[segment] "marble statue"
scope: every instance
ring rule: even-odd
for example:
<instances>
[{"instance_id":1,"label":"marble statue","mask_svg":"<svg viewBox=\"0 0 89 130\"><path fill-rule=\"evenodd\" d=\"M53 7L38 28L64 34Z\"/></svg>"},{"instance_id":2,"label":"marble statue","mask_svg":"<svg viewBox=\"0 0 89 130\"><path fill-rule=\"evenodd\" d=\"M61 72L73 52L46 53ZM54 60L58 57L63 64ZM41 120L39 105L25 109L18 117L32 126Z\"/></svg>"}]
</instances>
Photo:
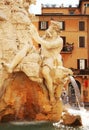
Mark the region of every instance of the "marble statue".
<instances>
[{"instance_id":1,"label":"marble statue","mask_svg":"<svg viewBox=\"0 0 89 130\"><path fill-rule=\"evenodd\" d=\"M57 121L61 118L62 110L63 112L62 102L60 99L62 89L69 79L69 74L71 75L73 74L71 70L63 66L62 58L61 53L60 53L63 47L63 41L61 37L60 36L61 31L60 30L60 22L56 21L51 20L48 28L44 33L41 37L37 29L33 23L32 21L33 15L34 14L29 14L29 5L33 4L37 4L35 0L0 0L0 122L5 121L20 120L25 120L30 121L34 120L36 121L38 120Z\"/></svg>"},{"instance_id":2,"label":"marble statue","mask_svg":"<svg viewBox=\"0 0 89 130\"><path fill-rule=\"evenodd\" d=\"M41 71L42 75L45 80L45 83L49 92L50 101L53 102L55 102L55 99L54 92L55 94L58 90L56 90L56 92L55 91L56 87L58 87L60 83L60 86L62 86L66 83L68 74L72 74L72 71L70 69L63 67L62 57L61 57L60 53L63 47L63 41L59 34L60 34L60 23L56 21L51 21L49 28L46 30L45 34L41 39L39 36L37 32L36 28L33 27L33 26L29 28L33 28L30 31L31 34L35 41L36 38L37 40L41 46L41 52L42 62ZM59 94L60 92L56 95L57 99L59 98Z\"/></svg>"},{"instance_id":3,"label":"marble statue","mask_svg":"<svg viewBox=\"0 0 89 130\"><path fill-rule=\"evenodd\" d=\"M15 54L16 54L17 50L16 40L16 36L15 29L12 24L10 20L11 16L11 14L10 5L6 4L10 1L1 0L3 1L0 1L0 42L1 40L0 45L0 89L1 91L4 80L8 78L8 74L6 70L5 72L5 68L2 66L2 62L10 62Z\"/></svg>"},{"instance_id":4,"label":"marble statue","mask_svg":"<svg viewBox=\"0 0 89 130\"><path fill-rule=\"evenodd\" d=\"M47 88L49 95L50 102L53 103L59 98L59 93L57 92L57 88L64 85L65 84L67 80L68 74L72 74L71 70L64 67L63 68L62 58L60 54L61 51L63 47L63 41L59 34L60 32L60 23L56 21L51 21L49 28L45 31L44 37L40 37L38 32L36 28L31 21L28 15L28 10L29 4L35 4L35 0L28 0L30 1L24 0L20 0L22 1L16 0L17 1L11 0L13 1L7 0L3 1L3 3L1 3L1 8L3 4L4 5L1 11L2 12L4 13L3 17L2 17L0 26L2 32L2 28L4 29L3 34L5 38L2 42L1 48L2 52L1 57L1 66L7 74L7 75L12 73L14 72L21 71L25 73L29 78L30 80L43 84ZM33 42L33 38L36 42L38 46L39 43L41 45L40 52L38 51ZM7 15L6 11L9 10L10 14ZM8 33L8 24L10 29L9 28L10 33ZM3 21L2 20L7 22L1 22ZM8 45L6 47L5 43L6 44Z\"/></svg>"},{"instance_id":5,"label":"marble statue","mask_svg":"<svg viewBox=\"0 0 89 130\"><path fill-rule=\"evenodd\" d=\"M9 68L7 68L9 73L12 73L13 70L18 64L20 65L18 66L16 71L17 71L21 69L22 71L22 68L24 73L24 70L26 74L31 77L34 76L34 72L36 77L35 80L37 80L36 78L40 75L38 75L40 60L40 58L36 49L32 42L31 35L30 35L28 27L32 24L27 12L24 7L24 2L27 2L25 1L20 1L22 2L16 1L14 1L16 2L12 4L16 6L12 6L11 11L12 12L11 15L11 21L14 27L16 32L15 33L17 37L16 36L17 51L17 55L13 61L10 65L4 62L3 61L4 65L4 66L8 66L9 65ZM28 3L31 2L30 4L35 4L35 1L31 0L33 1L28 1ZM19 64L21 61L24 63L20 64ZM31 67L30 72L28 69ZM26 54L29 53L28 55ZM27 65L29 64L30 66ZM35 57L34 55L35 53ZM39 65L38 63L39 61ZM25 63L25 67L24 65ZM26 8L26 5L25 6ZM23 58L23 61L22 60Z\"/></svg>"},{"instance_id":6,"label":"marble statue","mask_svg":"<svg viewBox=\"0 0 89 130\"><path fill-rule=\"evenodd\" d=\"M11 73L11 69L10 69L7 71L5 67L4 63L9 63L13 58L23 47L27 46L24 51L26 50L26 49L30 51L30 49L34 51L34 50L36 51L35 47L32 42L31 37L29 33L28 26L30 26L30 24L32 24L27 11L28 4L35 4L35 1L33 0L26 1L24 0L15 0L17 1L11 0L4 0L0 1L0 37L1 41L0 48L0 90L4 89L2 87L5 80L8 79L9 74L8 71ZM26 56L21 54L20 56L22 57L21 60L24 57ZM18 58L17 59L19 63L20 61L20 59ZM15 67L15 62L14 65Z\"/></svg>"},{"instance_id":7,"label":"marble statue","mask_svg":"<svg viewBox=\"0 0 89 130\"><path fill-rule=\"evenodd\" d=\"M73 74L71 73L73 72L68 69L63 67L62 59L60 53L63 46L63 42L61 37L58 35L60 32L60 26L59 22L55 21L51 21L51 23L44 36L43 37L43 38L40 37L36 29L33 25L32 23L30 26L30 31L31 37L33 37L35 41L37 41L41 46L41 54L33 49L33 46L29 47L29 44L25 44L24 46L17 54L11 62L10 64L4 64L7 68L8 72L12 73L14 69L14 71L16 71L14 68L19 68L19 70L23 71L31 80L36 81L41 83L43 78L45 79L45 84L49 92L50 101L53 102L55 102L55 98L54 93L57 93L55 92L56 86L57 88L60 81L61 87L64 83L64 81L68 74ZM59 95L59 94L57 94L56 96L58 99ZM30 44L32 45L31 41ZM35 32L35 36L34 34ZM18 64L18 67L17 66Z\"/></svg>"}]
</instances>

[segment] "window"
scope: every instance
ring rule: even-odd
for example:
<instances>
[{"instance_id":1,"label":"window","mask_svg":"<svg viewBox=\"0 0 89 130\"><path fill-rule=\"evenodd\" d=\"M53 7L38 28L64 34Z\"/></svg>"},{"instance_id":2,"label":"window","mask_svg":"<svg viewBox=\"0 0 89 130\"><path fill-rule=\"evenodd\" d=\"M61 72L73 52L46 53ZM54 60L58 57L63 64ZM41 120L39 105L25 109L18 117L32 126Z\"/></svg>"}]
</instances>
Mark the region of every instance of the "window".
<instances>
[{"instance_id":1,"label":"window","mask_svg":"<svg viewBox=\"0 0 89 130\"><path fill-rule=\"evenodd\" d=\"M48 27L48 21L40 21L39 24L39 30L46 30Z\"/></svg>"},{"instance_id":2,"label":"window","mask_svg":"<svg viewBox=\"0 0 89 130\"><path fill-rule=\"evenodd\" d=\"M69 13L70 15L74 15L74 10L70 10Z\"/></svg>"},{"instance_id":3,"label":"window","mask_svg":"<svg viewBox=\"0 0 89 130\"><path fill-rule=\"evenodd\" d=\"M77 68L81 70L83 70L87 68L87 59L77 59Z\"/></svg>"},{"instance_id":4,"label":"window","mask_svg":"<svg viewBox=\"0 0 89 130\"><path fill-rule=\"evenodd\" d=\"M79 47L83 48L84 46L85 48L85 37L84 36L80 36L79 39Z\"/></svg>"},{"instance_id":5,"label":"window","mask_svg":"<svg viewBox=\"0 0 89 130\"><path fill-rule=\"evenodd\" d=\"M69 5L69 13L70 15L74 15L75 13L75 9L72 8L72 5Z\"/></svg>"},{"instance_id":6,"label":"window","mask_svg":"<svg viewBox=\"0 0 89 130\"><path fill-rule=\"evenodd\" d=\"M85 22L84 21L80 21L79 24L79 31L84 31L85 29Z\"/></svg>"},{"instance_id":7,"label":"window","mask_svg":"<svg viewBox=\"0 0 89 130\"><path fill-rule=\"evenodd\" d=\"M59 21L60 23L60 28L61 30L65 30L65 22L63 21Z\"/></svg>"},{"instance_id":8,"label":"window","mask_svg":"<svg viewBox=\"0 0 89 130\"><path fill-rule=\"evenodd\" d=\"M83 5L86 7L89 7L89 4L87 3Z\"/></svg>"}]
</instances>

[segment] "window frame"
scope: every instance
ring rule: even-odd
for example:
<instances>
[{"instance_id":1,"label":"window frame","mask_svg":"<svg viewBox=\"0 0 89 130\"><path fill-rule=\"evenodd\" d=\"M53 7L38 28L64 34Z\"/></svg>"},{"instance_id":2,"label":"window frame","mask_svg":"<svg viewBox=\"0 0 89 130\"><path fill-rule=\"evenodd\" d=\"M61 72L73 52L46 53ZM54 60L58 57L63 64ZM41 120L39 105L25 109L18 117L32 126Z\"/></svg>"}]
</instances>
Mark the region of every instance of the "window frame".
<instances>
[{"instance_id":1,"label":"window frame","mask_svg":"<svg viewBox=\"0 0 89 130\"><path fill-rule=\"evenodd\" d=\"M85 21L79 21L79 31L85 31Z\"/></svg>"},{"instance_id":2,"label":"window frame","mask_svg":"<svg viewBox=\"0 0 89 130\"><path fill-rule=\"evenodd\" d=\"M48 21L39 21L39 30L44 30L48 29Z\"/></svg>"},{"instance_id":3,"label":"window frame","mask_svg":"<svg viewBox=\"0 0 89 130\"><path fill-rule=\"evenodd\" d=\"M82 59L77 59L77 67L79 70L83 70L87 68L87 59L86 59L80 58ZM80 62L83 61L82 63Z\"/></svg>"},{"instance_id":4,"label":"window frame","mask_svg":"<svg viewBox=\"0 0 89 130\"><path fill-rule=\"evenodd\" d=\"M79 48L85 48L85 36L79 36Z\"/></svg>"},{"instance_id":5,"label":"window frame","mask_svg":"<svg viewBox=\"0 0 89 130\"><path fill-rule=\"evenodd\" d=\"M76 14L75 13L75 11L73 10L69 10L69 14L72 15Z\"/></svg>"},{"instance_id":6,"label":"window frame","mask_svg":"<svg viewBox=\"0 0 89 130\"><path fill-rule=\"evenodd\" d=\"M60 23L60 30L65 30L65 21L59 21Z\"/></svg>"}]
</instances>

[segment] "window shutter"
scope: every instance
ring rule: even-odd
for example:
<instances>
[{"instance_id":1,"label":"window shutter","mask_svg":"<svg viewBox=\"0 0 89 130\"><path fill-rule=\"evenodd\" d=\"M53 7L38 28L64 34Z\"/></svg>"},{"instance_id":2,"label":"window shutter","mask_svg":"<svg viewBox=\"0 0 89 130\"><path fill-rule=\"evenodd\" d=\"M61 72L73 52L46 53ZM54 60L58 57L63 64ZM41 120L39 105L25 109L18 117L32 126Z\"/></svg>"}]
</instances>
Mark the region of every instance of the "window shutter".
<instances>
[{"instance_id":1,"label":"window shutter","mask_svg":"<svg viewBox=\"0 0 89 130\"><path fill-rule=\"evenodd\" d=\"M79 31L84 31L85 29L85 22L84 21L80 21L79 24Z\"/></svg>"},{"instance_id":2,"label":"window shutter","mask_svg":"<svg viewBox=\"0 0 89 130\"><path fill-rule=\"evenodd\" d=\"M65 22L63 20L63 30L65 30Z\"/></svg>"},{"instance_id":3,"label":"window shutter","mask_svg":"<svg viewBox=\"0 0 89 130\"><path fill-rule=\"evenodd\" d=\"M79 38L79 47L85 47L85 37L81 36Z\"/></svg>"},{"instance_id":4,"label":"window shutter","mask_svg":"<svg viewBox=\"0 0 89 130\"><path fill-rule=\"evenodd\" d=\"M85 69L87 69L87 59L85 59Z\"/></svg>"},{"instance_id":5,"label":"window shutter","mask_svg":"<svg viewBox=\"0 0 89 130\"><path fill-rule=\"evenodd\" d=\"M77 60L77 69L80 69L80 64L78 63L80 63L78 58Z\"/></svg>"}]
</instances>

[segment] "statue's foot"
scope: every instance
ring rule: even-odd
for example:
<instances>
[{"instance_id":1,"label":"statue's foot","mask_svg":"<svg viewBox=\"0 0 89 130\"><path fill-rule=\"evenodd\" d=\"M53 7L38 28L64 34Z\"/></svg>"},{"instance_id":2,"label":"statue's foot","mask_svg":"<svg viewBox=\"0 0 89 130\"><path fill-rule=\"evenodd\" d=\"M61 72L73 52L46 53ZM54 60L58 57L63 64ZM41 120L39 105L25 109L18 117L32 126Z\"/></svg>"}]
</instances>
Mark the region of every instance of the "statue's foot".
<instances>
[{"instance_id":1,"label":"statue's foot","mask_svg":"<svg viewBox=\"0 0 89 130\"><path fill-rule=\"evenodd\" d=\"M10 66L10 64L5 62L2 62L2 65L6 68L7 72L12 73L13 70L12 69Z\"/></svg>"},{"instance_id":2,"label":"statue's foot","mask_svg":"<svg viewBox=\"0 0 89 130\"><path fill-rule=\"evenodd\" d=\"M50 100L50 104L53 105L56 103L56 99L53 97L51 97Z\"/></svg>"},{"instance_id":3,"label":"statue's foot","mask_svg":"<svg viewBox=\"0 0 89 130\"><path fill-rule=\"evenodd\" d=\"M41 83L43 82L43 79L36 77L29 77L31 80L36 82Z\"/></svg>"}]
</instances>

